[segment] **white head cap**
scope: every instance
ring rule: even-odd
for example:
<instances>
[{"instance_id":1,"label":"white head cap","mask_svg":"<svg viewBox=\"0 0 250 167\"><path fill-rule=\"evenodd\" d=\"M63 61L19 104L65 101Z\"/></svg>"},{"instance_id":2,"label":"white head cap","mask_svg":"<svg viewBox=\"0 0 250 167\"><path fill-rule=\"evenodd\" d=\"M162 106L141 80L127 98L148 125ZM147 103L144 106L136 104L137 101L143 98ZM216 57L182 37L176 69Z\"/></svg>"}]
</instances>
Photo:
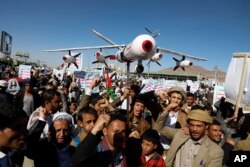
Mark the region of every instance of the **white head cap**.
<instances>
[{"instance_id":1,"label":"white head cap","mask_svg":"<svg viewBox=\"0 0 250 167\"><path fill-rule=\"evenodd\" d=\"M3 87L7 87L7 81L3 80L0 80L0 86Z\"/></svg>"}]
</instances>

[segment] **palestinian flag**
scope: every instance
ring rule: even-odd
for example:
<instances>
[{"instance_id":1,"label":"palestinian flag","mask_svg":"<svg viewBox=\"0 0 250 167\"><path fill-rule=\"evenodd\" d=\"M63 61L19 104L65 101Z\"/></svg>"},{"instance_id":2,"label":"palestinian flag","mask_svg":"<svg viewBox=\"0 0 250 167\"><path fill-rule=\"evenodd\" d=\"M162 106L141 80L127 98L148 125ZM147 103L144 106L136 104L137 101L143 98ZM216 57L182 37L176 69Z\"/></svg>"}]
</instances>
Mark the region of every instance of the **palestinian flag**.
<instances>
[{"instance_id":1,"label":"palestinian flag","mask_svg":"<svg viewBox=\"0 0 250 167\"><path fill-rule=\"evenodd\" d=\"M114 90L112 88L112 83L110 78L109 75L108 71L106 71L106 85L107 91L109 95L109 96L113 101L115 98Z\"/></svg>"}]
</instances>

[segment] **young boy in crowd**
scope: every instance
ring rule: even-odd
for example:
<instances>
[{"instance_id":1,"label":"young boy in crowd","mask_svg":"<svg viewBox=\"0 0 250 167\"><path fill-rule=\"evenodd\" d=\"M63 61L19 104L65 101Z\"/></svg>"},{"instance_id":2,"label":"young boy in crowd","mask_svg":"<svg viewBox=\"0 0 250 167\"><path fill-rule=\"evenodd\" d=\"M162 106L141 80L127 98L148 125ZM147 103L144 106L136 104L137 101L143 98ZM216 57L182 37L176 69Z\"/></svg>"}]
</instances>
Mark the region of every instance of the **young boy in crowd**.
<instances>
[{"instance_id":1,"label":"young boy in crowd","mask_svg":"<svg viewBox=\"0 0 250 167\"><path fill-rule=\"evenodd\" d=\"M159 140L160 140L160 136L159 136L158 132L152 129L149 129L145 131L142 136L142 142L141 147L142 145L141 165L143 167L165 167L165 163L163 158L161 155L163 152L163 148Z\"/></svg>"}]
</instances>

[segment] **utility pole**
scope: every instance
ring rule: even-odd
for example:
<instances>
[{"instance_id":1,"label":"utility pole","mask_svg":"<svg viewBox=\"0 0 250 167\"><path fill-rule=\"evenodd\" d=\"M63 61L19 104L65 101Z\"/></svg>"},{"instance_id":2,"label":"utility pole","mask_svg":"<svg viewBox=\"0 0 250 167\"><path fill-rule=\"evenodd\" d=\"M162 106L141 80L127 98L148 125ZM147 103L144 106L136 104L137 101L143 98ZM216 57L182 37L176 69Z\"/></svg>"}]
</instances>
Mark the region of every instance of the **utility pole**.
<instances>
[{"instance_id":1,"label":"utility pole","mask_svg":"<svg viewBox=\"0 0 250 167\"><path fill-rule=\"evenodd\" d=\"M218 80L218 69L217 64L214 68L214 77L216 83Z\"/></svg>"},{"instance_id":2,"label":"utility pole","mask_svg":"<svg viewBox=\"0 0 250 167\"><path fill-rule=\"evenodd\" d=\"M46 62L39 60L37 60L37 63L39 64L37 64L40 68L41 64L42 63L46 64Z\"/></svg>"}]
</instances>

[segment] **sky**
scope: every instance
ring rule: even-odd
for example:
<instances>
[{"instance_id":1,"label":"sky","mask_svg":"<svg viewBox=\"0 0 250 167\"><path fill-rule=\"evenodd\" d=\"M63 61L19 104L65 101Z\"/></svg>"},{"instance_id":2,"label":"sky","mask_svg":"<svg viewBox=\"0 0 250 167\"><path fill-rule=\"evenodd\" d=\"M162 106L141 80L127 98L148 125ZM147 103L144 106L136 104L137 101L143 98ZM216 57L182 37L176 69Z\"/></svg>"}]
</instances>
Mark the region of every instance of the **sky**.
<instances>
[{"instance_id":1,"label":"sky","mask_svg":"<svg viewBox=\"0 0 250 167\"><path fill-rule=\"evenodd\" d=\"M198 61L193 61L194 64L211 70L216 66L220 69L226 72L234 52L249 52L250 48L249 40L250 38L250 0L146 0L142 1L130 0L1 0L0 11L0 31L5 31L12 36L12 52L13 56L17 52L25 52L30 53L31 60L40 60L45 62L50 66L56 67L63 63L62 57L65 54L61 52L43 52L43 50L85 46L107 45L107 43L93 34L90 30L94 29L103 34L118 44L128 44L138 35L146 33L145 28L146 27L153 31L159 31L161 35L155 39L158 46L190 55L208 59L206 62ZM162 66L152 63L150 69L152 71L158 71L166 68L176 66L171 54L163 54L164 56L160 62ZM83 65L86 66L95 60L94 54L96 50L91 51L82 51L83 57ZM124 64L109 61L109 64L114 64L125 67ZM118 50L112 49L106 54L115 54ZM147 60L142 63L147 71Z\"/></svg>"}]
</instances>

